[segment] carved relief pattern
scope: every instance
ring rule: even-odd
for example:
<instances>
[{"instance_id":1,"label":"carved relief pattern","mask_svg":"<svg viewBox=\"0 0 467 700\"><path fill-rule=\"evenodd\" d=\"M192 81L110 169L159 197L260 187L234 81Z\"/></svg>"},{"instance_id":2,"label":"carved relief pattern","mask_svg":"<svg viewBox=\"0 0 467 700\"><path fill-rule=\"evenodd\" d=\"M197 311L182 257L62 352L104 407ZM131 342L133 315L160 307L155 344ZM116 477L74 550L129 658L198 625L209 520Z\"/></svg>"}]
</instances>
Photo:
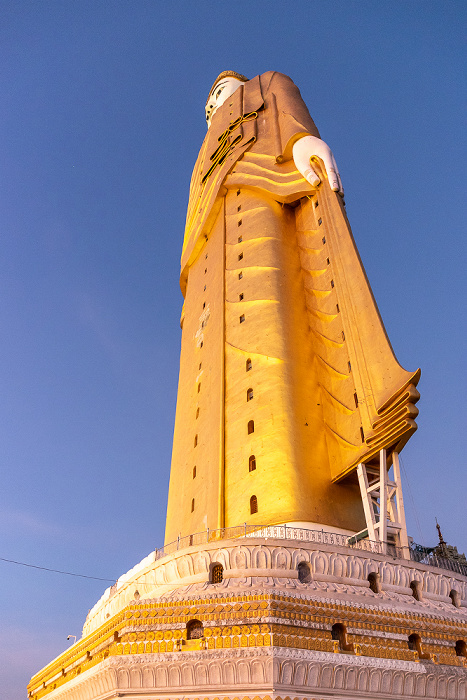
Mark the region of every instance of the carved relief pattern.
<instances>
[{"instance_id":1,"label":"carved relief pattern","mask_svg":"<svg viewBox=\"0 0 467 700\"><path fill-rule=\"evenodd\" d=\"M278 654L290 653L295 660L273 670L287 687L339 688L376 694L393 691L410 698L424 687L428 697L466 698L466 658L456 655L455 642L466 638L467 609L454 607L448 593L455 588L466 602L466 580L461 576L408 562L337 551L253 541L247 545L238 543L178 553L153 565L151 578L145 570L137 572L125 592L140 599L127 601L118 592L103 602L98 613L109 615L115 602L116 612L36 676L29 685L29 698L96 698L100 695L82 694L77 688L107 677L110 688L150 688L212 685L215 692L232 690L243 665L226 661L233 655L248 656L244 672L250 683L269 683L272 671L263 666ZM331 628L336 621L345 625L352 651L339 652L339 643L332 639ZM205 580L186 582L196 576L208 578L210 566L217 561L224 567L224 581L214 585ZM186 624L195 618L203 624L203 637L187 640ZM382 593L373 593L368 586L368 573L376 571L380 574ZM296 569L302 561L310 565L311 581L300 583ZM420 634L423 656L408 647L408 635ZM410 581L420 580L424 598L418 602L412 595ZM154 595L157 579L166 585ZM216 667L213 658L224 659ZM144 593L147 579L150 596ZM368 671L373 663L379 671Z\"/></svg>"}]
</instances>

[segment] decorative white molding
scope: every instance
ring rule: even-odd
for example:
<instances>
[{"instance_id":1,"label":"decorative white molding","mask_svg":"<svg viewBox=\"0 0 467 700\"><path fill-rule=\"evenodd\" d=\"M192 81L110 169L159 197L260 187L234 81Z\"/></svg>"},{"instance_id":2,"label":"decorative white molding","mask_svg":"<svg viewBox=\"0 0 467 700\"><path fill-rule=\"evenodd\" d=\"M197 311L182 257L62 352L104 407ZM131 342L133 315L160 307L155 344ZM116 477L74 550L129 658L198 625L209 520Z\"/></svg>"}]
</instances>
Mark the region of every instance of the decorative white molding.
<instances>
[{"instance_id":1,"label":"decorative white molding","mask_svg":"<svg viewBox=\"0 0 467 700\"><path fill-rule=\"evenodd\" d=\"M251 594L251 589L285 591L289 594L322 600L330 596L338 602L350 595L359 599L367 605L373 600L379 608L387 606L392 609L410 609L450 616L454 614L464 616L467 622L467 577L408 560L396 560L389 556L329 544L248 537L241 540L222 540L180 550L156 561L151 554L121 578L114 589L108 589L89 614L83 629L83 635L90 633L133 601L138 590L140 600L154 599L177 600L209 591L209 596L244 593ZM224 569L224 581L219 584L208 583L210 568L215 563L220 563ZM369 589L368 576L370 572L379 572L382 592L376 595ZM298 564L305 561L310 567L311 580L306 584L298 581ZM415 580L420 581L422 588L422 601L413 599L410 583ZM458 590L463 608L454 608L448 595L452 589Z\"/></svg>"}]
</instances>

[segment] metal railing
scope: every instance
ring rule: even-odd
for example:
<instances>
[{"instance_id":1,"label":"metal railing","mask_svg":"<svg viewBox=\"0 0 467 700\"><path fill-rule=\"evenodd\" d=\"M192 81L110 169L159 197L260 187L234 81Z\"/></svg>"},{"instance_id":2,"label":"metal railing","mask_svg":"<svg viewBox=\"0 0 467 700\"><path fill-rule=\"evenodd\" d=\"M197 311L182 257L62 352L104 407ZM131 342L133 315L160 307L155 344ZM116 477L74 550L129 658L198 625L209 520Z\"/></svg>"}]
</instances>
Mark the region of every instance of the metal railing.
<instances>
[{"instance_id":1,"label":"metal railing","mask_svg":"<svg viewBox=\"0 0 467 700\"><path fill-rule=\"evenodd\" d=\"M444 557L440 557L431 550L418 545L414 544L410 551L411 560L430 566L444 569L467 576L467 564L455 559L449 559Z\"/></svg>"},{"instance_id":2,"label":"metal railing","mask_svg":"<svg viewBox=\"0 0 467 700\"><path fill-rule=\"evenodd\" d=\"M409 549L409 557L403 549L392 544L372 541L365 538L357 539L344 534L319 530L312 530L284 525L249 525L245 524L237 526L203 531L179 538L161 548L155 550L155 561L186 547L211 543L227 539L236 539L258 537L266 539L281 539L344 547L354 550L360 550L382 555L386 554L398 559L410 560L431 566L448 570L467 576L467 565L455 560L443 558L433 554L433 551L415 544Z\"/></svg>"}]
</instances>

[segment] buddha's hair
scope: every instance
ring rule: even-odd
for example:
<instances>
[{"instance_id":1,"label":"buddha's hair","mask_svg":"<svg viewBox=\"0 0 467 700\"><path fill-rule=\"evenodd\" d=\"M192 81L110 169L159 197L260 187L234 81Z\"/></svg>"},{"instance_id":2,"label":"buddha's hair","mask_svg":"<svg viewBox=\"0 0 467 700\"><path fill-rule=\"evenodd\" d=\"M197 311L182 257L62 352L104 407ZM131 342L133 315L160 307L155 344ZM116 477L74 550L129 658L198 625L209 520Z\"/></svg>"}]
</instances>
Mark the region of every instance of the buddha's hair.
<instances>
[{"instance_id":1,"label":"buddha's hair","mask_svg":"<svg viewBox=\"0 0 467 700\"><path fill-rule=\"evenodd\" d=\"M232 77L243 82L247 82L249 79L245 76L241 74L234 71L222 71L218 76L214 82L210 90L206 103L210 100L211 93L218 82L223 79L228 77Z\"/></svg>"}]
</instances>

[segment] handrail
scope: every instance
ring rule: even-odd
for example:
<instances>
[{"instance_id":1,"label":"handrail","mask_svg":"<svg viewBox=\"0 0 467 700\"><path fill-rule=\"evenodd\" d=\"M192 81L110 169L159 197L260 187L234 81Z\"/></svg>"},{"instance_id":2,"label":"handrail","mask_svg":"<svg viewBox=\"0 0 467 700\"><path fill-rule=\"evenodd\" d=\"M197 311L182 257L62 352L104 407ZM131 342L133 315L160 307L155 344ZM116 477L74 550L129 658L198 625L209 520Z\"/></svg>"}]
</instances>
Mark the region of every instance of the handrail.
<instances>
[{"instance_id":1,"label":"handrail","mask_svg":"<svg viewBox=\"0 0 467 700\"><path fill-rule=\"evenodd\" d=\"M407 559L431 566L448 570L467 576L467 565L459 561L440 557L415 544L409 548L409 557L402 547L397 547L390 543L371 541L365 538L360 539L339 533L322 530L312 530L285 525L249 525L245 523L241 525L213 530L210 529L182 537L155 550L155 561L186 547L200 545L228 539L235 539L256 537L281 539L347 547L353 550L361 550L382 555L387 554L398 559Z\"/></svg>"}]
</instances>

